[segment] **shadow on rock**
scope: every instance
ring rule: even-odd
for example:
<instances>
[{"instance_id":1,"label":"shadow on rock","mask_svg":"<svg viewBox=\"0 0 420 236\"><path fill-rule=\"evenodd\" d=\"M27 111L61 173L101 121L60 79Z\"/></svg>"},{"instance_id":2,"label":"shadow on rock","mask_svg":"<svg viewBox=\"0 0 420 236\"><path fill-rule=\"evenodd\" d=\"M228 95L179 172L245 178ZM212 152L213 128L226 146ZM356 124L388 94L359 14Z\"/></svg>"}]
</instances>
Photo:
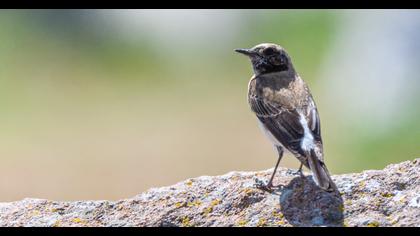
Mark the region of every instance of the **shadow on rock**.
<instances>
[{"instance_id":1,"label":"shadow on rock","mask_svg":"<svg viewBox=\"0 0 420 236\"><path fill-rule=\"evenodd\" d=\"M294 179L280 191L280 197L279 199L282 213L289 223L295 226L343 226L343 201L338 191L332 192L327 192L318 187L313 180L311 176L299 176Z\"/></svg>"}]
</instances>

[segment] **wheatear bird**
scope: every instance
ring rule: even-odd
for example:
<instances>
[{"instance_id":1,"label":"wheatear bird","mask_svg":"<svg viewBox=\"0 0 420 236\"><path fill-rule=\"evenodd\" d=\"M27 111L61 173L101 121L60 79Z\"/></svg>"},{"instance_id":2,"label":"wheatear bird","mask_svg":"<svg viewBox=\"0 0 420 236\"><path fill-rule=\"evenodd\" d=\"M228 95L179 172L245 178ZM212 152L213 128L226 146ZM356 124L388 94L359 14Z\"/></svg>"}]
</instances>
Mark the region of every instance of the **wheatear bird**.
<instances>
[{"instance_id":1,"label":"wheatear bird","mask_svg":"<svg viewBox=\"0 0 420 236\"><path fill-rule=\"evenodd\" d=\"M290 57L282 47L275 44L263 43L256 46L250 49L236 49L235 51L250 57L253 68L254 75L251 79L248 86L248 101L252 111L256 114L260 125L265 134L271 141L278 151L278 159L273 173L268 183L258 186L271 192L273 185L273 179L285 149L291 152L301 163L299 170L300 174L303 165L312 171L315 183L321 188L327 191L332 191L335 187L325 164L323 156L323 149L320 126L320 120L316 106L308 87L295 70Z\"/></svg>"}]
</instances>

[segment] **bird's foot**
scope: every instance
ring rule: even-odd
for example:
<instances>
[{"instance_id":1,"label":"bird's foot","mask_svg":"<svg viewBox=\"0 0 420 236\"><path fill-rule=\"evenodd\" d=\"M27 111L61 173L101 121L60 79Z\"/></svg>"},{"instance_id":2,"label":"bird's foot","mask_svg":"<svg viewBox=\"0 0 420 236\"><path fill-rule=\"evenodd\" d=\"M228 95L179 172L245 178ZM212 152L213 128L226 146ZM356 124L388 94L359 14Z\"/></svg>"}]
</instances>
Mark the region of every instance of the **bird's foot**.
<instances>
[{"instance_id":1,"label":"bird's foot","mask_svg":"<svg viewBox=\"0 0 420 236\"><path fill-rule=\"evenodd\" d=\"M303 173L302 169L296 170L296 171L289 169L286 173L289 175L298 175L302 177L304 176Z\"/></svg>"},{"instance_id":2,"label":"bird's foot","mask_svg":"<svg viewBox=\"0 0 420 236\"><path fill-rule=\"evenodd\" d=\"M291 171L291 169L289 173L291 173L293 175L298 175L302 177L304 177L302 167L303 169L303 165L301 164L299 169L296 171Z\"/></svg>"},{"instance_id":3,"label":"bird's foot","mask_svg":"<svg viewBox=\"0 0 420 236\"><path fill-rule=\"evenodd\" d=\"M274 191L283 187L283 185L277 185L275 186L271 183L267 183L263 180L256 178L254 178L255 184L254 182L254 187L263 191L265 191L271 193Z\"/></svg>"},{"instance_id":4,"label":"bird's foot","mask_svg":"<svg viewBox=\"0 0 420 236\"><path fill-rule=\"evenodd\" d=\"M298 176L304 177L302 169L301 169L297 170L297 171L292 174L294 175L300 175Z\"/></svg>"}]
</instances>

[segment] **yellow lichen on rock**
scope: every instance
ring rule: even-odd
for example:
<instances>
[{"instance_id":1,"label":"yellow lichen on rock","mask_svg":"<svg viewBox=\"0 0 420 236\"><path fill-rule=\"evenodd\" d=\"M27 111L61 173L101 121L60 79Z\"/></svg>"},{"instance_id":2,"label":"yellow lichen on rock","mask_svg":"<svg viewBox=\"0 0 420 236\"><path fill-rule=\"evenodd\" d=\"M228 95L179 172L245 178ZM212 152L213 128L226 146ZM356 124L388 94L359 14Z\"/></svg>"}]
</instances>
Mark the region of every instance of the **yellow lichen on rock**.
<instances>
[{"instance_id":1,"label":"yellow lichen on rock","mask_svg":"<svg viewBox=\"0 0 420 236\"><path fill-rule=\"evenodd\" d=\"M346 220L344 220L343 223L343 227L350 227L349 222Z\"/></svg>"},{"instance_id":2,"label":"yellow lichen on rock","mask_svg":"<svg viewBox=\"0 0 420 236\"><path fill-rule=\"evenodd\" d=\"M183 202L176 202L175 205L178 209L179 208L185 205L185 203Z\"/></svg>"},{"instance_id":3,"label":"yellow lichen on rock","mask_svg":"<svg viewBox=\"0 0 420 236\"><path fill-rule=\"evenodd\" d=\"M210 204L211 206L215 206L219 204L221 201L220 199L217 199L213 200Z\"/></svg>"},{"instance_id":4,"label":"yellow lichen on rock","mask_svg":"<svg viewBox=\"0 0 420 236\"><path fill-rule=\"evenodd\" d=\"M188 216L184 216L182 219L181 223L183 227L188 227L192 226L190 220Z\"/></svg>"},{"instance_id":5,"label":"yellow lichen on rock","mask_svg":"<svg viewBox=\"0 0 420 236\"><path fill-rule=\"evenodd\" d=\"M245 225L249 222L246 220L242 219L238 221L238 226L242 227L247 226Z\"/></svg>"},{"instance_id":6,"label":"yellow lichen on rock","mask_svg":"<svg viewBox=\"0 0 420 236\"><path fill-rule=\"evenodd\" d=\"M382 196L388 198L394 196L392 193L381 193Z\"/></svg>"},{"instance_id":7,"label":"yellow lichen on rock","mask_svg":"<svg viewBox=\"0 0 420 236\"><path fill-rule=\"evenodd\" d=\"M203 214L206 216L207 215L213 211L213 207L209 206L211 207L208 207L203 210Z\"/></svg>"},{"instance_id":8,"label":"yellow lichen on rock","mask_svg":"<svg viewBox=\"0 0 420 236\"><path fill-rule=\"evenodd\" d=\"M344 201L344 206L343 207L346 205L351 205L352 203L352 201L348 199Z\"/></svg>"},{"instance_id":9,"label":"yellow lichen on rock","mask_svg":"<svg viewBox=\"0 0 420 236\"><path fill-rule=\"evenodd\" d=\"M275 211L273 211L272 214L273 217L279 218L283 218L284 217L283 213Z\"/></svg>"},{"instance_id":10,"label":"yellow lichen on rock","mask_svg":"<svg viewBox=\"0 0 420 236\"><path fill-rule=\"evenodd\" d=\"M61 226L61 222L62 221L58 220L51 226L54 227L60 227Z\"/></svg>"},{"instance_id":11,"label":"yellow lichen on rock","mask_svg":"<svg viewBox=\"0 0 420 236\"><path fill-rule=\"evenodd\" d=\"M79 218L75 218L71 220L73 221L72 222L81 224L86 223L86 221Z\"/></svg>"},{"instance_id":12,"label":"yellow lichen on rock","mask_svg":"<svg viewBox=\"0 0 420 236\"><path fill-rule=\"evenodd\" d=\"M285 219L282 219L278 221L275 223L278 225L284 225L287 223L283 220Z\"/></svg>"},{"instance_id":13,"label":"yellow lichen on rock","mask_svg":"<svg viewBox=\"0 0 420 236\"><path fill-rule=\"evenodd\" d=\"M388 216L387 219L391 225L394 225L399 221L391 216Z\"/></svg>"},{"instance_id":14,"label":"yellow lichen on rock","mask_svg":"<svg viewBox=\"0 0 420 236\"><path fill-rule=\"evenodd\" d=\"M344 212L345 209L344 204L341 204L339 207L340 212Z\"/></svg>"},{"instance_id":15,"label":"yellow lichen on rock","mask_svg":"<svg viewBox=\"0 0 420 236\"><path fill-rule=\"evenodd\" d=\"M30 215L32 216L36 216L40 215L40 211L38 210L33 210Z\"/></svg>"},{"instance_id":16,"label":"yellow lichen on rock","mask_svg":"<svg viewBox=\"0 0 420 236\"><path fill-rule=\"evenodd\" d=\"M201 204L202 203L198 200L196 200L192 202L188 202L187 205L189 207L196 206L200 206Z\"/></svg>"},{"instance_id":17,"label":"yellow lichen on rock","mask_svg":"<svg viewBox=\"0 0 420 236\"><path fill-rule=\"evenodd\" d=\"M219 204L222 201L219 199L215 199L213 200L212 200L208 207L207 207L203 210L203 214L206 215L212 212L213 211L213 207Z\"/></svg>"},{"instance_id":18,"label":"yellow lichen on rock","mask_svg":"<svg viewBox=\"0 0 420 236\"><path fill-rule=\"evenodd\" d=\"M379 225L380 225L378 221L373 221L369 223L368 222L367 227L379 227Z\"/></svg>"},{"instance_id":19,"label":"yellow lichen on rock","mask_svg":"<svg viewBox=\"0 0 420 236\"><path fill-rule=\"evenodd\" d=\"M267 220L263 218L259 219L259 220L256 226L259 227L266 226Z\"/></svg>"}]
</instances>

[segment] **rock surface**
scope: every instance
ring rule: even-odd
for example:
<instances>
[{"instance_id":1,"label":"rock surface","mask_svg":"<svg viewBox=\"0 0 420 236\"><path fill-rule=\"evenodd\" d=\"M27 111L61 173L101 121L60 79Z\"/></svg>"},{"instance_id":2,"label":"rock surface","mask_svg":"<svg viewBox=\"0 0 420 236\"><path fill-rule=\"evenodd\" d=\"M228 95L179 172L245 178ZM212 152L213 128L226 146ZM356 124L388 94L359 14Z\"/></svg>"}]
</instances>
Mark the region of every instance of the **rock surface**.
<instances>
[{"instance_id":1,"label":"rock surface","mask_svg":"<svg viewBox=\"0 0 420 236\"><path fill-rule=\"evenodd\" d=\"M25 199L21 201L0 204L0 226L375 226L420 226L420 159L387 166L384 170L370 170L359 173L332 176L340 192L330 193L324 192L315 185L309 173L304 173L305 177L295 174L296 170L280 169L274 182L283 186L271 193L254 188L255 178L268 179L272 170L257 172L233 172L220 176L204 176L184 181L171 186L151 189L133 198L116 201L86 201L62 202L39 199Z\"/></svg>"}]
</instances>

